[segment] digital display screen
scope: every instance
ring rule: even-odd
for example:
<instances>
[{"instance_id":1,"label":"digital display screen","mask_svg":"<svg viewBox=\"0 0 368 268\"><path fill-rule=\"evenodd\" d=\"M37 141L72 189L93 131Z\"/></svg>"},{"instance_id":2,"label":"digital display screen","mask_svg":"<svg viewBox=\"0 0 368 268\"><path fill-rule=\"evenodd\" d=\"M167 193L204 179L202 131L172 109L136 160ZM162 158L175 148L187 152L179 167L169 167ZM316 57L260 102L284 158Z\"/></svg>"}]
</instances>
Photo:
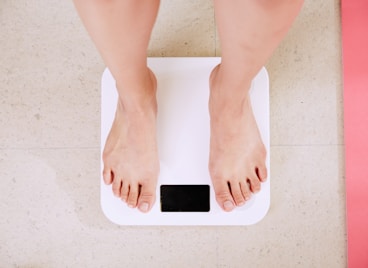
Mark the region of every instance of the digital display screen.
<instances>
[{"instance_id":1,"label":"digital display screen","mask_svg":"<svg viewBox=\"0 0 368 268\"><path fill-rule=\"evenodd\" d=\"M161 212L210 212L210 189L209 185L161 185L160 189L161 197Z\"/></svg>"}]
</instances>

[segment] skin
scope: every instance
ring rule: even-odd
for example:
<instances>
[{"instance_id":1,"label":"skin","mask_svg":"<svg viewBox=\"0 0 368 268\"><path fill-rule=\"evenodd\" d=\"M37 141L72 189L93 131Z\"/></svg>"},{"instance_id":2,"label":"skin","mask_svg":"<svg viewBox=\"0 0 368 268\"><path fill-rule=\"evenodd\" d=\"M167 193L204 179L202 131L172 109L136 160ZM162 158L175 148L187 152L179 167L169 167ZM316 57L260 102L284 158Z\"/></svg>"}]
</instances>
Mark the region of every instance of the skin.
<instances>
[{"instance_id":1,"label":"skin","mask_svg":"<svg viewBox=\"0 0 368 268\"><path fill-rule=\"evenodd\" d=\"M226 211L231 211L237 206L242 206L250 198L251 194L259 192L261 188L261 183L267 180L267 171L265 163L267 153L259 132L250 103L249 92L251 81L270 57L287 32L301 8L303 1L299 0L234 0L230 1L214 0L216 19L222 51L222 63L214 69L210 78L210 87L211 91L209 103L209 109L211 121L211 132L209 169L215 191L218 204Z\"/></svg>"},{"instance_id":2,"label":"skin","mask_svg":"<svg viewBox=\"0 0 368 268\"><path fill-rule=\"evenodd\" d=\"M267 172L265 161L267 153L261 139L254 117L248 94L251 81L272 54L285 35L302 6L302 0L214 0L216 19L222 50L222 63L213 70L210 79L210 89L209 110L211 121L210 154L209 170L219 206L225 211L231 211L237 206L241 206L255 193L261 190L261 183L267 179ZM146 52L159 5L159 0L74 0L78 13L107 66L115 79L119 96L115 118L103 152L104 169L103 174L105 183L112 186L113 193L133 208L137 208L143 212L148 212L154 204L159 166L156 138L156 117L157 113L156 90L156 80L154 74L147 67Z\"/></svg>"},{"instance_id":3,"label":"skin","mask_svg":"<svg viewBox=\"0 0 368 268\"><path fill-rule=\"evenodd\" d=\"M103 176L105 184L112 185L112 190L115 196L122 199L129 207L138 209L143 212L148 212L154 204L159 167L156 138L156 116L157 112L156 91L156 79L154 75L147 67L146 53L153 25L156 18L159 6L159 0L89 0L75 0L74 4L85 26L116 82L119 98L114 121L103 152L103 159L104 165Z\"/></svg>"}]
</instances>

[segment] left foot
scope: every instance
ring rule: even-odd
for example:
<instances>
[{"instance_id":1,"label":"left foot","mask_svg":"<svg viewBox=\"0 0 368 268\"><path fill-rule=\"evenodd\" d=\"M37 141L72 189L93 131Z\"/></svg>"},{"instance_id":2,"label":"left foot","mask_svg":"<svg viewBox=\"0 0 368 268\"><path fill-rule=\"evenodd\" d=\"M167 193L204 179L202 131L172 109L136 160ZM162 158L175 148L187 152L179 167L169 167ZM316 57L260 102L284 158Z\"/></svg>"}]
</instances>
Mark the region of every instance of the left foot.
<instances>
[{"instance_id":1,"label":"left foot","mask_svg":"<svg viewBox=\"0 0 368 268\"><path fill-rule=\"evenodd\" d=\"M156 198L156 188L159 171L159 161L156 142L156 116L157 112L156 91L156 78L152 72L149 70L141 74L142 79L127 87L130 91L125 94L120 94L113 124L106 142L103 154L104 168L103 175L104 181L107 185L111 184L114 195L127 203L130 208L137 208L142 212L148 212L152 207ZM130 92L139 93L138 97Z\"/></svg>"},{"instance_id":2,"label":"left foot","mask_svg":"<svg viewBox=\"0 0 368 268\"><path fill-rule=\"evenodd\" d=\"M250 101L249 92L251 81L246 82L235 83L227 81L221 75L220 64L212 71L210 79L210 92L209 109L211 121L210 155L209 166L210 174L216 195L216 199L221 208L226 211L231 211L237 206L243 206L246 201L250 199L252 193L256 193L260 191L261 187L261 183L267 179L267 170L265 162L267 152L263 143L255 120Z\"/></svg>"}]
</instances>

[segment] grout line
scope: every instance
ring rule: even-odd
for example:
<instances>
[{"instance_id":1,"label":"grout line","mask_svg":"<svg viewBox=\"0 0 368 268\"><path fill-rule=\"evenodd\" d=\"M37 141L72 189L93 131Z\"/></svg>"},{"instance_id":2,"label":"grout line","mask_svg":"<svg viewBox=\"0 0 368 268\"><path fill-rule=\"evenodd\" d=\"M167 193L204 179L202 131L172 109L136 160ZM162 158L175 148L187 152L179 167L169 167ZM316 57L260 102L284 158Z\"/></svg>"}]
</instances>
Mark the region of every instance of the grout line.
<instances>
[{"instance_id":1,"label":"grout line","mask_svg":"<svg viewBox=\"0 0 368 268\"><path fill-rule=\"evenodd\" d=\"M100 147L0 147L0 151L11 150L94 150L99 149L100 151Z\"/></svg>"},{"instance_id":2,"label":"grout line","mask_svg":"<svg viewBox=\"0 0 368 268\"><path fill-rule=\"evenodd\" d=\"M344 144L271 144L270 147L321 147L338 146L344 146Z\"/></svg>"},{"instance_id":3,"label":"grout line","mask_svg":"<svg viewBox=\"0 0 368 268\"><path fill-rule=\"evenodd\" d=\"M102 148L98 146L99 147L0 147L1 152L2 151L7 150L95 150L99 150ZM276 144L272 145L271 143L270 147L321 147L330 147L341 146L345 146L345 144Z\"/></svg>"}]
</instances>

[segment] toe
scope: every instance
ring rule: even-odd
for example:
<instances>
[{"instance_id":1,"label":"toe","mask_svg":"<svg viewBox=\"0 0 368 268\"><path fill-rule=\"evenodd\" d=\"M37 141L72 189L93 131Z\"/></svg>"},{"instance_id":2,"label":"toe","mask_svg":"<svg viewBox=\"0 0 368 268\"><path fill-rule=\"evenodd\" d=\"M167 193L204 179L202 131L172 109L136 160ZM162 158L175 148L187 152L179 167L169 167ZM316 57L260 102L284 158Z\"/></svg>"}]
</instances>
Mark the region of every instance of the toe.
<instances>
[{"instance_id":1,"label":"toe","mask_svg":"<svg viewBox=\"0 0 368 268\"><path fill-rule=\"evenodd\" d=\"M148 212L151 208L155 201L155 185L153 184L142 184L141 187L139 196L138 201L138 208L140 211L145 213Z\"/></svg>"},{"instance_id":2,"label":"toe","mask_svg":"<svg viewBox=\"0 0 368 268\"><path fill-rule=\"evenodd\" d=\"M248 180L250 185L250 189L252 193L258 193L261 189L261 182L259 180L257 175L252 175L254 176L250 176Z\"/></svg>"},{"instance_id":3,"label":"toe","mask_svg":"<svg viewBox=\"0 0 368 268\"><path fill-rule=\"evenodd\" d=\"M129 189L129 194L128 196L127 203L129 207L134 208L137 206L138 194L138 185L134 183L135 184L130 184Z\"/></svg>"},{"instance_id":4,"label":"toe","mask_svg":"<svg viewBox=\"0 0 368 268\"><path fill-rule=\"evenodd\" d=\"M232 197L228 183L224 180L214 180L214 186L216 197L216 199L218 203L222 209L228 212L233 210L235 207L235 203Z\"/></svg>"},{"instance_id":5,"label":"toe","mask_svg":"<svg viewBox=\"0 0 368 268\"><path fill-rule=\"evenodd\" d=\"M129 190L129 183L125 181L125 183L123 180L122 184L121 193L120 197L122 201L127 202L128 198Z\"/></svg>"},{"instance_id":6,"label":"toe","mask_svg":"<svg viewBox=\"0 0 368 268\"><path fill-rule=\"evenodd\" d=\"M267 169L264 165L260 165L256 170L257 175L259 179L261 182L265 182L267 179Z\"/></svg>"},{"instance_id":7,"label":"toe","mask_svg":"<svg viewBox=\"0 0 368 268\"><path fill-rule=\"evenodd\" d=\"M246 202L247 201L251 198L251 193L249 185L247 181L242 181L240 184L241 189L243 196Z\"/></svg>"},{"instance_id":8,"label":"toe","mask_svg":"<svg viewBox=\"0 0 368 268\"><path fill-rule=\"evenodd\" d=\"M241 206L244 205L245 201L244 197L241 190L240 183L237 181L233 181L235 182L231 182L230 185L231 194L235 203L237 206Z\"/></svg>"},{"instance_id":9,"label":"toe","mask_svg":"<svg viewBox=\"0 0 368 268\"><path fill-rule=\"evenodd\" d=\"M112 190L115 196L119 197L121 194L122 181L119 179L115 178L112 183Z\"/></svg>"},{"instance_id":10,"label":"toe","mask_svg":"<svg viewBox=\"0 0 368 268\"><path fill-rule=\"evenodd\" d=\"M111 169L104 167L103 174L103 179L105 184L110 185L113 181L113 175Z\"/></svg>"}]
</instances>

